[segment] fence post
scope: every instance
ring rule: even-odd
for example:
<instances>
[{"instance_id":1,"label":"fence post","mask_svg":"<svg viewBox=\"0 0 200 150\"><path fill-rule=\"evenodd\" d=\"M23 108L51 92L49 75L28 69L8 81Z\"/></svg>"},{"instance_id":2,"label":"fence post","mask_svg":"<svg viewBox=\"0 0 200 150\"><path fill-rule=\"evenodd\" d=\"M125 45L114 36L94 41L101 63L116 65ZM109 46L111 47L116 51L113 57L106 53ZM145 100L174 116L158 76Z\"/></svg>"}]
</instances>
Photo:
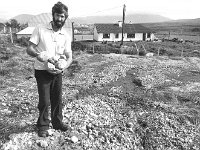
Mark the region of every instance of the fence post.
<instances>
[{"instance_id":1,"label":"fence post","mask_svg":"<svg viewBox=\"0 0 200 150\"><path fill-rule=\"evenodd\" d=\"M10 31L11 43L13 43L12 30L10 26L9 30L10 28Z\"/></svg>"},{"instance_id":2,"label":"fence post","mask_svg":"<svg viewBox=\"0 0 200 150\"><path fill-rule=\"evenodd\" d=\"M93 46L93 55L95 53L94 48L94 43Z\"/></svg>"},{"instance_id":3,"label":"fence post","mask_svg":"<svg viewBox=\"0 0 200 150\"><path fill-rule=\"evenodd\" d=\"M183 57L183 48L182 46L181 57ZM183 44L182 45L183 47Z\"/></svg>"},{"instance_id":4,"label":"fence post","mask_svg":"<svg viewBox=\"0 0 200 150\"><path fill-rule=\"evenodd\" d=\"M139 54L139 50L136 43L134 43L137 51L138 56Z\"/></svg>"},{"instance_id":5,"label":"fence post","mask_svg":"<svg viewBox=\"0 0 200 150\"><path fill-rule=\"evenodd\" d=\"M158 57L160 53L160 46L158 49Z\"/></svg>"},{"instance_id":6,"label":"fence post","mask_svg":"<svg viewBox=\"0 0 200 150\"><path fill-rule=\"evenodd\" d=\"M146 54L147 52L143 44L142 45L143 48L145 52Z\"/></svg>"}]
</instances>

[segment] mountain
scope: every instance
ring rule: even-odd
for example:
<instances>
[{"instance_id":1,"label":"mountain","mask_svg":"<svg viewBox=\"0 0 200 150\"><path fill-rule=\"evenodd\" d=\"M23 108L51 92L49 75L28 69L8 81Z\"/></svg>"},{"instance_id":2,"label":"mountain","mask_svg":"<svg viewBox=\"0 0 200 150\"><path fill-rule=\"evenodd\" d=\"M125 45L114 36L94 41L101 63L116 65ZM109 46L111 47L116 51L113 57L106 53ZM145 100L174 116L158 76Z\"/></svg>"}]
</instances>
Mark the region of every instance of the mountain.
<instances>
[{"instance_id":1,"label":"mountain","mask_svg":"<svg viewBox=\"0 0 200 150\"><path fill-rule=\"evenodd\" d=\"M170 21L171 19L158 15L148 14L130 14L125 16L125 22L130 23L146 23L161 22ZM86 17L77 17L71 18L72 21L76 23L85 24L103 23L115 23L122 20L122 16L90 16Z\"/></svg>"},{"instance_id":2,"label":"mountain","mask_svg":"<svg viewBox=\"0 0 200 150\"><path fill-rule=\"evenodd\" d=\"M22 14L18 15L10 19L15 19L19 22L17 23L23 24L27 23L29 19L30 19L35 15L25 14Z\"/></svg>"},{"instance_id":3,"label":"mountain","mask_svg":"<svg viewBox=\"0 0 200 150\"><path fill-rule=\"evenodd\" d=\"M160 16L162 15L147 14L134 14L130 15L127 15L126 18L126 22L129 23L129 22L132 23L150 23L154 22L154 23L158 22L162 22L171 21L172 19L166 17Z\"/></svg>"},{"instance_id":4,"label":"mountain","mask_svg":"<svg viewBox=\"0 0 200 150\"><path fill-rule=\"evenodd\" d=\"M196 25L199 24L200 26L200 18L194 19L187 19L173 20L169 18L164 17L160 15L150 14L129 14L125 16L125 22L128 23L148 23L163 24L163 25L167 23L167 24L169 23L170 25L175 24L176 26L177 22L179 24L192 24ZM118 21L122 21L122 16L113 16L110 15L106 16L96 16L80 17L76 17L70 18L71 21L77 24L85 24L104 23L117 23ZM25 14L21 14L10 19L16 19L20 24L29 22L27 21L36 15ZM7 21L4 19L1 21L1 18L0 21L1 22L3 22Z\"/></svg>"},{"instance_id":5,"label":"mountain","mask_svg":"<svg viewBox=\"0 0 200 150\"><path fill-rule=\"evenodd\" d=\"M6 21L6 19L4 19L0 18L0 23L5 23Z\"/></svg>"},{"instance_id":6,"label":"mountain","mask_svg":"<svg viewBox=\"0 0 200 150\"><path fill-rule=\"evenodd\" d=\"M200 18L195 18L197 19L182 19L170 21L170 22L175 23L181 23L189 25L200 25Z\"/></svg>"},{"instance_id":7,"label":"mountain","mask_svg":"<svg viewBox=\"0 0 200 150\"><path fill-rule=\"evenodd\" d=\"M163 22L151 23L143 23L143 25L149 28L153 29L160 28L158 29L168 30L172 30L174 28L178 29L179 27L179 29L184 27L185 28L199 28L200 24L200 18L195 18L197 19L186 19L172 20Z\"/></svg>"}]
</instances>

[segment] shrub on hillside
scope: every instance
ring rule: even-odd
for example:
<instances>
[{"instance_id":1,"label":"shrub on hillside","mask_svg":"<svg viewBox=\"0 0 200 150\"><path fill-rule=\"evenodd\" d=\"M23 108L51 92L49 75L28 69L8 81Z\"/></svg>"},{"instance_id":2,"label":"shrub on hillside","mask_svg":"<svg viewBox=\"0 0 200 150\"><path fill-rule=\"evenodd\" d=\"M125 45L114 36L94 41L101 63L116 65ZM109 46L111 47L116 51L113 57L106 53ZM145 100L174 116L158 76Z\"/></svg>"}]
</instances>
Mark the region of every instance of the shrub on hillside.
<instances>
[{"instance_id":1,"label":"shrub on hillside","mask_svg":"<svg viewBox=\"0 0 200 150\"><path fill-rule=\"evenodd\" d=\"M178 50L173 49L169 48L166 48L166 50L165 54L168 56L181 56L181 52Z\"/></svg>"},{"instance_id":2,"label":"shrub on hillside","mask_svg":"<svg viewBox=\"0 0 200 150\"><path fill-rule=\"evenodd\" d=\"M120 53L120 49L115 47L110 47L109 50L110 53L114 53L119 54Z\"/></svg>"},{"instance_id":3,"label":"shrub on hillside","mask_svg":"<svg viewBox=\"0 0 200 150\"><path fill-rule=\"evenodd\" d=\"M158 50L154 47L150 47L148 50L148 51L153 53L157 53Z\"/></svg>"},{"instance_id":4,"label":"shrub on hillside","mask_svg":"<svg viewBox=\"0 0 200 150\"><path fill-rule=\"evenodd\" d=\"M76 42L72 42L72 51L76 51L80 50L84 51L86 49L86 45L81 42L77 41Z\"/></svg>"},{"instance_id":5,"label":"shrub on hillside","mask_svg":"<svg viewBox=\"0 0 200 150\"><path fill-rule=\"evenodd\" d=\"M146 52L144 51L139 51L139 56L145 56L146 54Z\"/></svg>"},{"instance_id":6,"label":"shrub on hillside","mask_svg":"<svg viewBox=\"0 0 200 150\"><path fill-rule=\"evenodd\" d=\"M22 37L18 39L17 38L15 42L21 45L22 46L28 46L29 44L29 39L31 38L27 37Z\"/></svg>"},{"instance_id":7,"label":"shrub on hillside","mask_svg":"<svg viewBox=\"0 0 200 150\"><path fill-rule=\"evenodd\" d=\"M0 59L2 63L4 60L8 60L9 59L15 55L16 55L16 51L14 51L11 49L7 47L8 48L4 47L0 47Z\"/></svg>"},{"instance_id":8,"label":"shrub on hillside","mask_svg":"<svg viewBox=\"0 0 200 150\"><path fill-rule=\"evenodd\" d=\"M132 46L122 46L120 49L121 54L135 55L138 53L136 48Z\"/></svg>"},{"instance_id":9,"label":"shrub on hillside","mask_svg":"<svg viewBox=\"0 0 200 150\"><path fill-rule=\"evenodd\" d=\"M200 32L200 28L194 28L190 31L195 32Z\"/></svg>"},{"instance_id":10,"label":"shrub on hillside","mask_svg":"<svg viewBox=\"0 0 200 150\"><path fill-rule=\"evenodd\" d=\"M1 66L0 71L0 76L8 76L10 72L11 71L7 68L2 68Z\"/></svg>"},{"instance_id":11,"label":"shrub on hillside","mask_svg":"<svg viewBox=\"0 0 200 150\"><path fill-rule=\"evenodd\" d=\"M159 51L159 55L165 55L166 53L166 49L164 48L160 48Z\"/></svg>"}]
</instances>

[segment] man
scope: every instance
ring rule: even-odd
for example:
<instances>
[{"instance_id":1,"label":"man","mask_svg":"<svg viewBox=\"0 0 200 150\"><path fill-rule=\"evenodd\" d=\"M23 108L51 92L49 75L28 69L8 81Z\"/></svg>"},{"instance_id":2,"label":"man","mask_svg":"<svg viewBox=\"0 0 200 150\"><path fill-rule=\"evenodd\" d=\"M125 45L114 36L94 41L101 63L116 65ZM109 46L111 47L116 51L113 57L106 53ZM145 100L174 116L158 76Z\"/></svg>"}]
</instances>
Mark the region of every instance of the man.
<instances>
[{"instance_id":1,"label":"man","mask_svg":"<svg viewBox=\"0 0 200 150\"><path fill-rule=\"evenodd\" d=\"M62 28L65 22L68 17L68 7L58 1L52 8L52 14L53 20L48 25L36 27L30 39L30 43L27 49L27 53L31 56L36 58L34 63L35 77L36 78L39 97L39 102L38 106L39 112L39 117L37 122L38 134L41 137L47 137L48 135L49 124L50 122L48 118L48 108L51 103L51 119L52 125L54 129L63 131L67 131L69 127L62 123L63 116L62 115L62 73L65 69L69 67L72 61L71 39L69 34Z\"/></svg>"}]
</instances>

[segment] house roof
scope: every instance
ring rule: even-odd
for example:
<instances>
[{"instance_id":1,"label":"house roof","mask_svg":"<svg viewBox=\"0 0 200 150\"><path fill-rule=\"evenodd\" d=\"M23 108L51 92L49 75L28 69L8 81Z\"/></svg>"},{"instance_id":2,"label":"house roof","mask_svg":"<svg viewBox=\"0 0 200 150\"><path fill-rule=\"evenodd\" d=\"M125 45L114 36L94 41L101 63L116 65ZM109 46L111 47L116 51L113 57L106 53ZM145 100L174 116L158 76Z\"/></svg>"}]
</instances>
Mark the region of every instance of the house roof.
<instances>
[{"instance_id":1,"label":"house roof","mask_svg":"<svg viewBox=\"0 0 200 150\"><path fill-rule=\"evenodd\" d=\"M95 24L95 26L97 30L98 33L122 33L122 28L121 26L120 28L118 23L114 24ZM140 24L124 24L124 28L123 32L126 33L151 33L152 31L148 28L145 27Z\"/></svg>"},{"instance_id":2,"label":"house roof","mask_svg":"<svg viewBox=\"0 0 200 150\"><path fill-rule=\"evenodd\" d=\"M28 27L22 30L15 34L20 35L31 35L33 32L35 28L36 27Z\"/></svg>"}]
</instances>

